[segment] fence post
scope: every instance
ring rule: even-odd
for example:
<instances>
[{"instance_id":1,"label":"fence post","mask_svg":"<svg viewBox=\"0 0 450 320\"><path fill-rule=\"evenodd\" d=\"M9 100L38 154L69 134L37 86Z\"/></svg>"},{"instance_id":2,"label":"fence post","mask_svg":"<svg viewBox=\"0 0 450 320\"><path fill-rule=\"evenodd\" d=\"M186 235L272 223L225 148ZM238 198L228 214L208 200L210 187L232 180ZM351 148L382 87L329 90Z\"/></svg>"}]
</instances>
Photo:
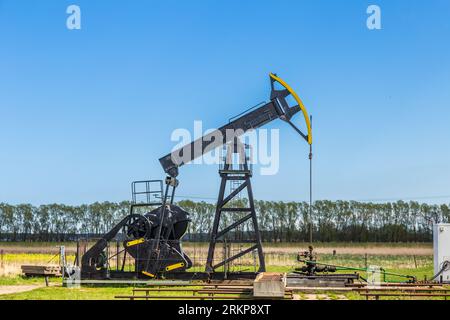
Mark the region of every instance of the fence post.
<instances>
[{"instance_id":1,"label":"fence post","mask_svg":"<svg viewBox=\"0 0 450 320\"><path fill-rule=\"evenodd\" d=\"M368 266L368 255L369 254L365 253L365 259L364 257L365 261L365 267L367 270Z\"/></svg>"}]
</instances>

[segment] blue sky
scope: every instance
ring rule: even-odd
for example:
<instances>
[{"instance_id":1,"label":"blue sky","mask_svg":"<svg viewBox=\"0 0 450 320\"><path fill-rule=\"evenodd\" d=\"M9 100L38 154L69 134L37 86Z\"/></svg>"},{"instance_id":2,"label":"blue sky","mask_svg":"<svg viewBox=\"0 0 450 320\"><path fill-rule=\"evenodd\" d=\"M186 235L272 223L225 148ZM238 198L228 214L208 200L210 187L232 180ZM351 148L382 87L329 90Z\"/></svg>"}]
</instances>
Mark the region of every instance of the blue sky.
<instances>
[{"instance_id":1,"label":"blue sky","mask_svg":"<svg viewBox=\"0 0 450 320\"><path fill-rule=\"evenodd\" d=\"M130 199L131 180L165 177L157 159L169 152L175 143L169 140L175 128L193 129L193 120L201 120L207 128L222 126L232 116L269 97L268 72L277 72L298 92L314 119L314 198L367 200L412 199L441 203L450 201L450 2L445 0L387 1L212 1L44 1L0 0L0 202L41 204L55 202L73 204ZM253 188L256 199L301 201L308 199L308 147L286 123L276 120L266 128L280 128L280 170L276 176L254 176ZM219 177L215 166L187 166L181 169L179 195L213 198L217 196ZM382 14L382 30L368 31L366 10L369 4L379 4ZM80 5L82 30L68 30L66 9L69 4Z\"/></svg>"}]
</instances>

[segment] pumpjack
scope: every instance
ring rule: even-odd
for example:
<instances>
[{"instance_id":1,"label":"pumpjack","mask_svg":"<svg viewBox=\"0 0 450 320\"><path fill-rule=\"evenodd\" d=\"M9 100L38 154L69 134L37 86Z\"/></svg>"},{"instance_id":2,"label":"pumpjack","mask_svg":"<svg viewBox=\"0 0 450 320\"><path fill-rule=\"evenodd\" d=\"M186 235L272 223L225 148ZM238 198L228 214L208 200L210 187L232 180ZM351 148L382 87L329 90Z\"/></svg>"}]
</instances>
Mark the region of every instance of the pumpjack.
<instances>
[{"instance_id":1,"label":"pumpjack","mask_svg":"<svg viewBox=\"0 0 450 320\"><path fill-rule=\"evenodd\" d=\"M254 204L251 180L252 174L239 137L247 132L261 127L277 119L287 122L311 147L312 139L310 119L301 99L289 85L275 74L270 74L271 89L270 100L246 111L231 120L222 127L158 159L166 175L164 192L161 180L139 181L132 183L133 200L130 209L130 213L83 254L81 261L81 277L86 279L123 278L132 274L142 278L180 278L193 272L186 272L192 265L192 261L182 249L182 239L190 223L189 213L174 203L175 191L179 183L178 176L180 167L221 146L226 146L229 159L233 153L239 156L240 162L237 167L228 161L220 171L221 183L210 240L204 275L210 278L219 275L219 268L248 253L257 252L259 260L259 272L265 271L265 264L259 228ZM224 260L214 264L215 245L228 233L250 220L253 227L253 239L246 241L254 244L250 247ZM124 262L121 269L108 270L108 243L114 239L122 241L124 256L128 255L134 259L134 271L124 270ZM219 231L222 215L228 212L238 212L245 215ZM237 208L232 206L233 199L246 188L248 195L248 208ZM307 133L303 133L290 119L300 111L303 115L306 125ZM229 194L225 193L227 182L238 182L239 186ZM136 213L138 207L152 207L153 209L144 214ZM145 195L146 201L139 203L136 199L139 194ZM159 190L151 190L150 184L155 182L160 185ZM290 107L288 99L291 95L297 104ZM137 185L145 185L145 191L136 191ZM152 196L159 201L152 201Z\"/></svg>"}]
</instances>

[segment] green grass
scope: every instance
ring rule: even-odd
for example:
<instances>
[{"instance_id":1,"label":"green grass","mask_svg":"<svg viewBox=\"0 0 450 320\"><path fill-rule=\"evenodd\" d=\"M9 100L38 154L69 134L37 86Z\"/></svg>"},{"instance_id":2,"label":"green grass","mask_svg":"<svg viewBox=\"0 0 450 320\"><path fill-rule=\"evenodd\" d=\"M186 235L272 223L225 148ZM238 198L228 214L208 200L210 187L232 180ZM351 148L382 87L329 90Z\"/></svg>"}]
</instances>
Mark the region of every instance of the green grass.
<instances>
[{"instance_id":1,"label":"green grass","mask_svg":"<svg viewBox=\"0 0 450 320\"><path fill-rule=\"evenodd\" d=\"M44 278L40 277L32 277L16 276L13 276L9 277L0 277L0 286L21 285L40 285L44 284ZM62 283L61 278L54 277L50 277L52 278L49 278L49 282L53 284Z\"/></svg>"},{"instance_id":2,"label":"green grass","mask_svg":"<svg viewBox=\"0 0 450 320\"><path fill-rule=\"evenodd\" d=\"M348 300L365 300L365 297L363 297L359 294L356 292L350 292L343 294Z\"/></svg>"},{"instance_id":3,"label":"green grass","mask_svg":"<svg viewBox=\"0 0 450 320\"><path fill-rule=\"evenodd\" d=\"M59 287L45 287L26 292L6 295L0 295L0 300L107 300L114 299L114 296L119 295L130 295L132 290L128 287L100 287L96 288L92 287L83 287L78 289L74 288L66 288L61 286Z\"/></svg>"},{"instance_id":4,"label":"green grass","mask_svg":"<svg viewBox=\"0 0 450 320\"><path fill-rule=\"evenodd\" d=\"M18 299L47 300L101 300L112 299L117 295L131 295L133 286L97 287L67 288L61 287L61 278L51 278L51 287L44 287L26 292L7 295L0 295L0 300ZM423 280L425 276L430 279L433 274L433 261L432 256L426 255L414 257L410 255L368 255L367 260L367 265L377 265L383 267L386 271L391 272L416 276L418 280ZM56 244L31 243L26 245L35 248L47 247L49 253L24 253L12 251L8 253L8 248L24 246L24 243L1 243L0 247L6 251L3 255L1 263L19 268L21 264L47 264L51 259L51 263L58 264L58 257L53 254ZM300 265L296 260L296 255L291 253L275 252L266 255L267 271L272 272L290 272ZM364 268L366 264L365 256L358 254L319 254L319 262L337 265ZM431 244L403 244L331 243L314 245L317 247L368 247L380 246L403 247L431 247ZM0 286L15 285L44 285L44 278L26 278L18 276L0 277ZM264 244L274 248L288 248L307 246L307 244L292 243L292 244L282 243L278 244ZM365 299L355 292L341 294L352 300ZM318 292L318 294L327 294L330 299L338 299L339 293L327 292ZM387 281L403 281L406 279L390 276ZM197 266L190 271L203 271L204 266ZM242 266L248 271L254 271L253 266ZM66 258L69 262L73 261L74 256L70 255ZM300 299L306 299L305 294L300 294ZM365 272L359 272L361 276L366 277ZM352 273L355 271L339 271L346 273ZM172 295L181 295L181 293L173 293ZM190 291L186 293L187 295L191 295Z\"/></svg>"},{"instance_id":5,"label":"green grass","mask_svg":"<svg viewBox=\"0 0 450 320\"><path fill-rule=\"evenodd\" d=\"M129 286L100 286L96 287L92 286L83 286L79 288L72 288L62 287L62 285L53 283L50 287L44 287L27 292L5 295L0 295L0 300L110 300L119 295L126 296L132 295L132 289L135 287ZM182 291L180 292L164 292L163 295L176 296L192 296L192 291ZM188 290L199 289L202 287L189 287ZM154 292L150 292L150 295L157 295L158 293Z\"/></svg>"},{"instance_id":6,"label":"green grass","mask_svg":"<svg viewBox=\"0 0 450 320\"><path fill-rule=\"evenodd\" d=\"M20 293L5 295L0 295L0 300L106 300L113 299L117 295L131 295L133 286L97 287L84 286L80 288L66 288L61 286L61 280L58 278L52 278L50 282L52 286L36 289L31 291ZM0 285L43 285L45 281L41 278L5 277L0 277ZM388 269L387 271L399 273L404 273L417 276L421 280L425 274L429 279L433 271L431 266L415 269ZM354 292L342 293L348 300L355 300L366 299ZM269 266L267 271L274 272L288 272L293 270L288 267L273 267ZM338 294L331 291L329 292L317 292L317 294L327 294L330 299L334 300L338 299ZM164 295L191 295L191 292L181 292L173 293L165 292ZM300 294L300 299L306 299L305 294ZM393 277L389 280L395 280ZM396 279L400 281L405 279Z\"/></svg>"}]
</instances>

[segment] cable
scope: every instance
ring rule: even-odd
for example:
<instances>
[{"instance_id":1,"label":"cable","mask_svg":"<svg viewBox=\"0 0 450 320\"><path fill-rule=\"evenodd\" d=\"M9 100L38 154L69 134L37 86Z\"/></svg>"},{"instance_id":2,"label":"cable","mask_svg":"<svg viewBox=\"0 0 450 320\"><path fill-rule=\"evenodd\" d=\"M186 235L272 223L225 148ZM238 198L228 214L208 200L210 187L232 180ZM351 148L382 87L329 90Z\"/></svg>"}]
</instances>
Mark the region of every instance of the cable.
<instances>
[{"instance_id":1,"label":"cable","mask_svg":"<svg viewBox=\"0 0 450 320\"><path fill-rule=\"evenodd\" d=\"M449 269L450 269L450 261L447 260L442 263L442 266L438 273L431 278L430 281L434 281L437 278L445 271Z\"/></svg>"},{"instance_id":2,"label":"cable","mask_svg":"<svg viewBox=\"0 0 450 320\"><path fill-rule=\"evenodd\" d=\"M309 228L310 245L312 245L313 239L313 235L312 216L312 207L313 203L312 196L312 161L313 157L312 148L312 142L310 145L309 161L310 163L310 172L309 195L309 224L310 224ZM310 121L311 131L312 129L312 116L310 116Z\"/></svg>"}]
</instances>

